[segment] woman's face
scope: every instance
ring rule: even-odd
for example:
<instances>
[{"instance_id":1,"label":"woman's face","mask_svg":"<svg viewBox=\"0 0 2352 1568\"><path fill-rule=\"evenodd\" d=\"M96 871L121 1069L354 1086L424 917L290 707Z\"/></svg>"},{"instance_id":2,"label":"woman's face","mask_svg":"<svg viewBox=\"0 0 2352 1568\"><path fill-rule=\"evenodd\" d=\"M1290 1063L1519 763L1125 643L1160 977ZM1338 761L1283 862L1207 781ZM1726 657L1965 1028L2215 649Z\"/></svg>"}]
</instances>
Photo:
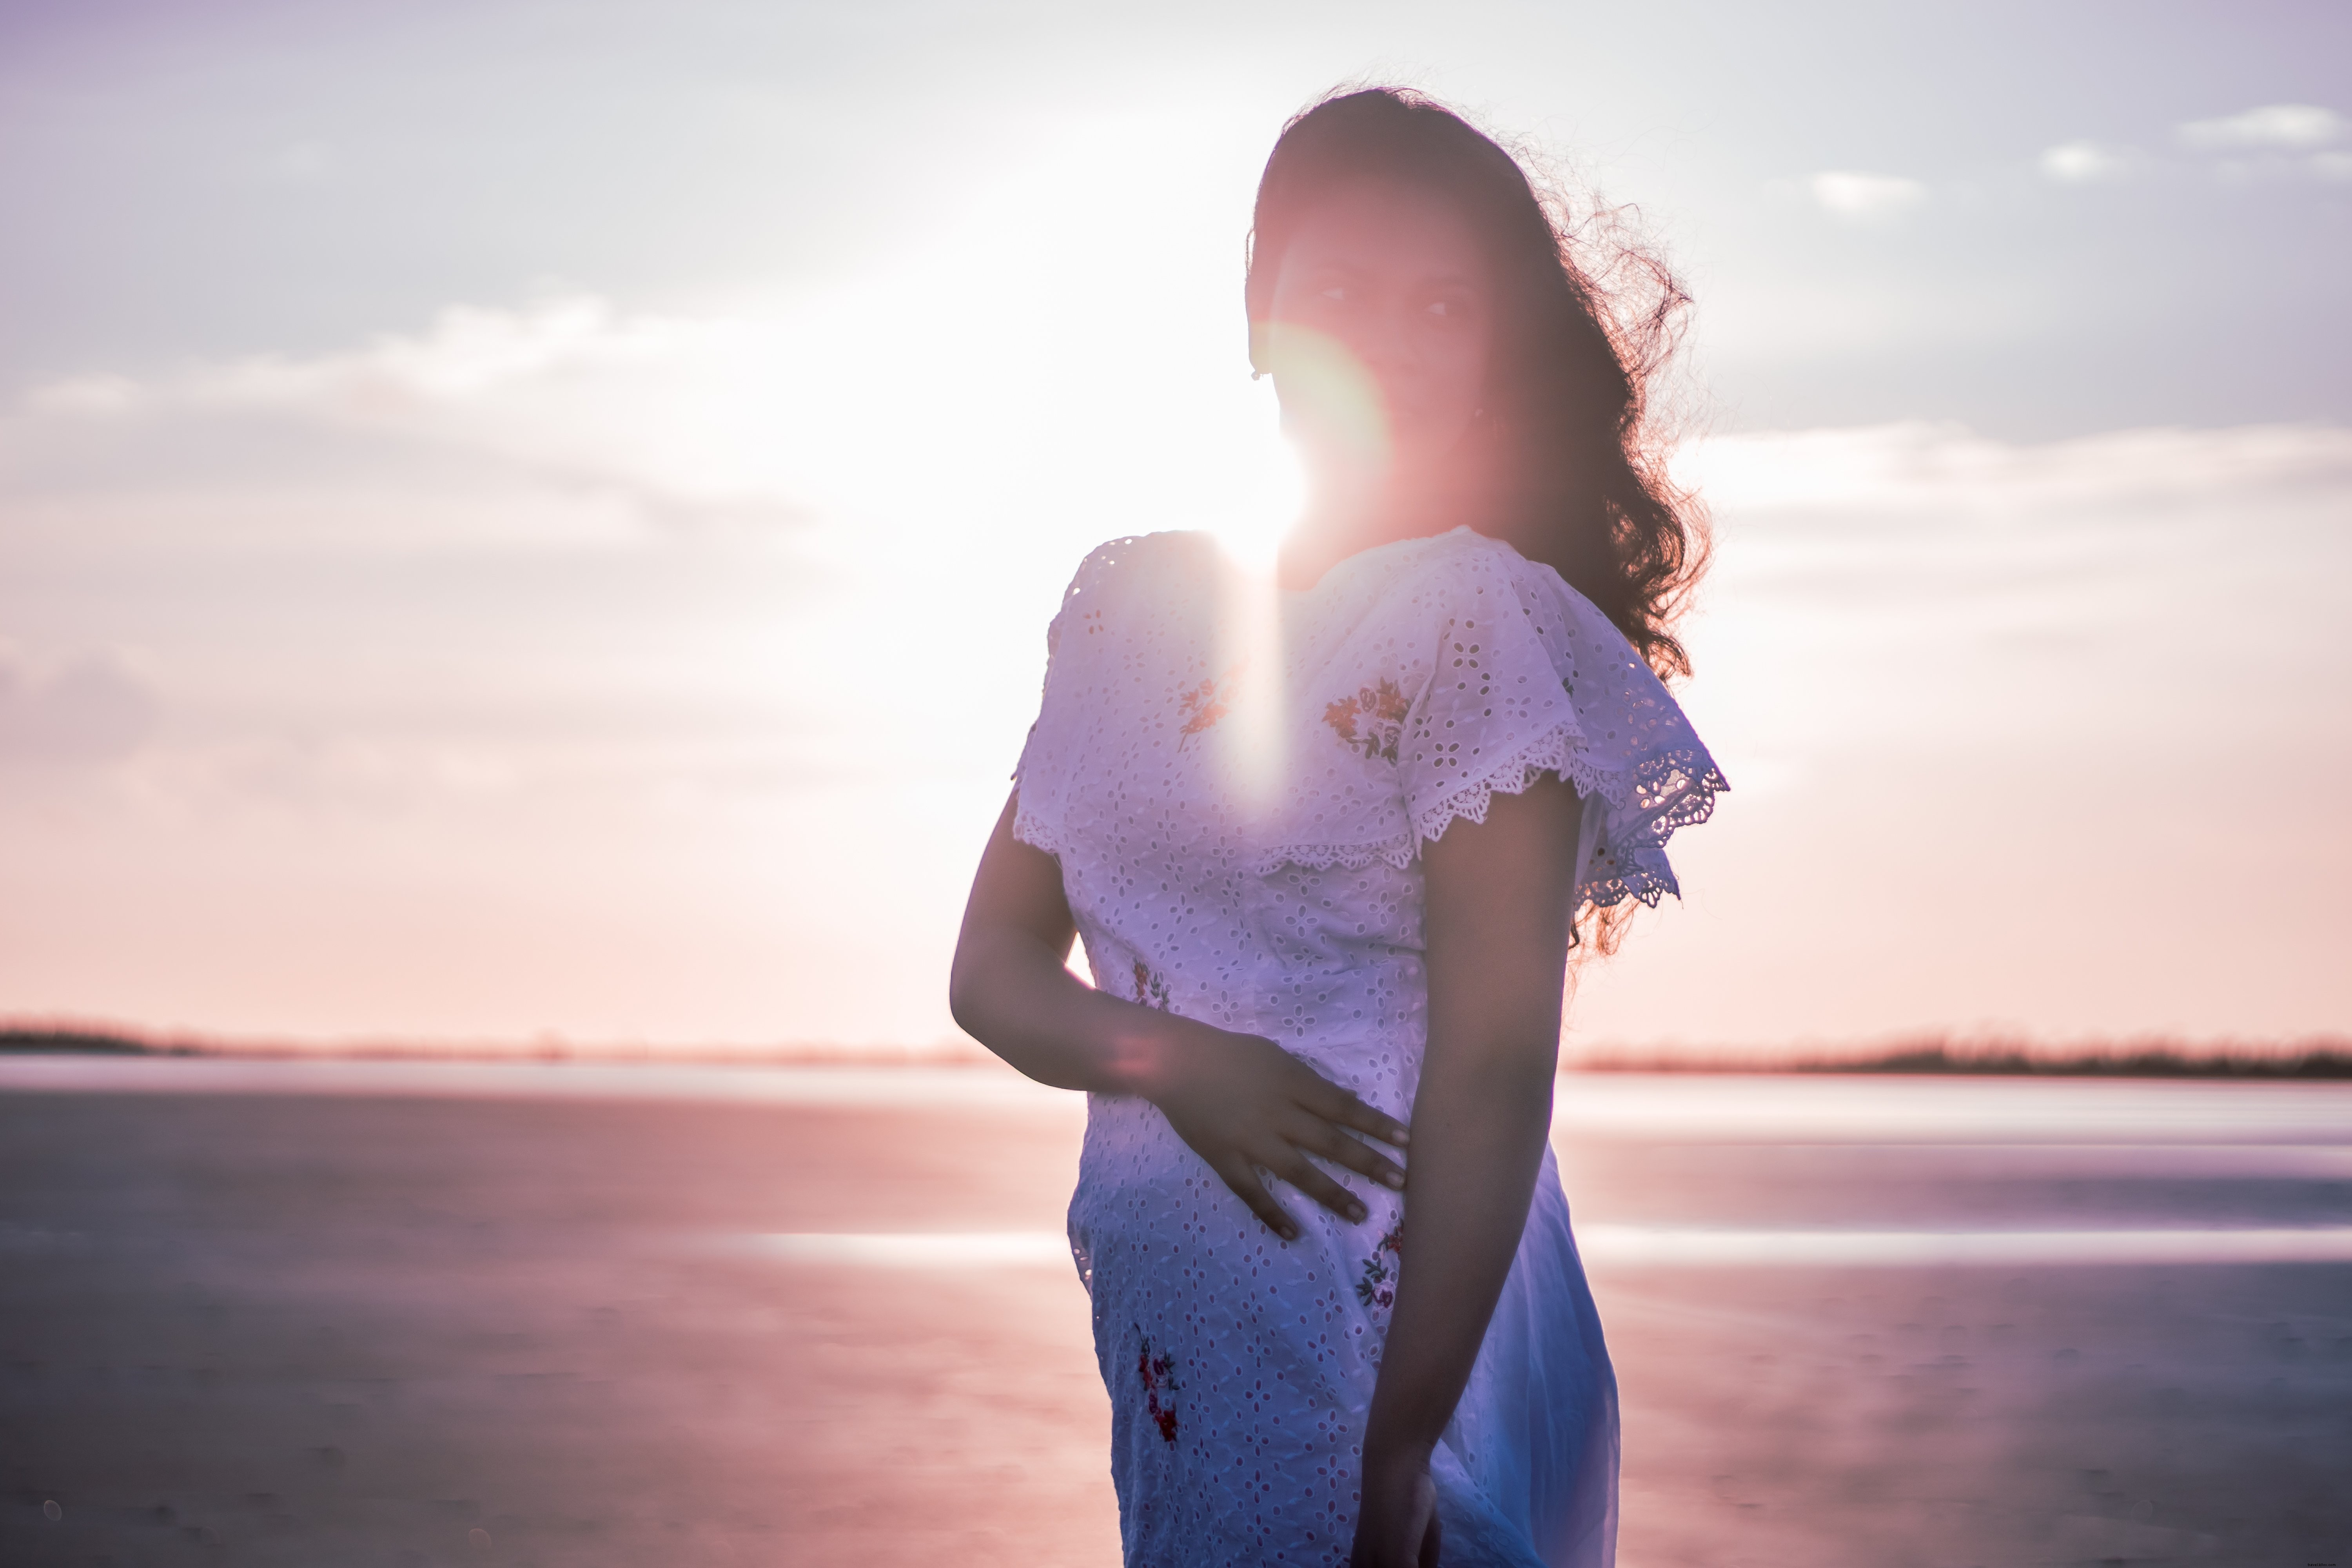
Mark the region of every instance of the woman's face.
<instances>
[{"instance_id":1,"label":"woman's face","mask_svg":"<svg viewBox=\"0 0 2352 1568\"><path fill-rule=\"evenodd\" d=\"M1425 472L1454 451L1481 409L1487 384L1493 289L1486 261L1470 228L1448 202L1410 184L1369 179L1344 185L1306 212L1280 259L1265 321L1260 324L1255 356L1275 376L1286 428L1318 468L1340 468L1364 479Z\"/></svg>"}]
</instances>

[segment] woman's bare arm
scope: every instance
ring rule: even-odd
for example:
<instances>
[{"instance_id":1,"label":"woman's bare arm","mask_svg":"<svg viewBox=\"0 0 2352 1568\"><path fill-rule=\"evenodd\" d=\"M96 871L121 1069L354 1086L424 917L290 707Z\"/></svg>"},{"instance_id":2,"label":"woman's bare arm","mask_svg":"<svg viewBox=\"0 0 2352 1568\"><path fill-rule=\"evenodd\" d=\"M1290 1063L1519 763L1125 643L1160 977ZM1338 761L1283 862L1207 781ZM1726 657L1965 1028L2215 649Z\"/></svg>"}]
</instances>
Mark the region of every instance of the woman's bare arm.
<instances>
[{"instance_id":1,"label":"woman's bare arm","mask_svg":"<svg viewBox=\"0 0 2352 1568\"><path fill-rule=\"evenodd\" d=\"M1013 837L1018 793L1000 816L975 879L951 971L950 1008L960 1026L1025 1075L1056 1087L1149 1099L1230 1187L1280 1236L1294 1237L1297 1226L1256 1173L1268 1171L1351 1221L1366 1216L1361 1202L1307 1156L1315 1155L1393 1186L1402 1185L1402 1171L1349 1130L1402 1147L1406 1130L1269 1042L1121 1000L1079 982L1065 966L1076 931L1055 859Z\"/></svg>"},{"instance_id":2,"label":"woman's bare arm","mask_svg":"<svg viewBox=\"0 0 2352 1568\"><path fill-rule=\"evenodd\" d=\"M1402 1272L1366 1431L1362 1504L1354 1562L1386 1568L1434 1560L1435 1533L1427 1459L1460 1399L1520 1239L1549 1131L1570 934L1580 804L1571 787L1549 774L1521 795L1494 796L1485 823L1456 822L1424 850L1429 1038L1412 1114L1414 1163L1406 1198Z\"/></svg>"}]
</instances>

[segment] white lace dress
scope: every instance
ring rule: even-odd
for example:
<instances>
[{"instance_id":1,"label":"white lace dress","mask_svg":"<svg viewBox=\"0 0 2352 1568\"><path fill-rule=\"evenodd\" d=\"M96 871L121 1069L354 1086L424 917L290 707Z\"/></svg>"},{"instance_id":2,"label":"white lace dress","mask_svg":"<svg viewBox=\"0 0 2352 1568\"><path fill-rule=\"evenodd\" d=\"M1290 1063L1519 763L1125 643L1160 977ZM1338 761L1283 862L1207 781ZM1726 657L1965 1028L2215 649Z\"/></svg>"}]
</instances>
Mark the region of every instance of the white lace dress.
<instances>
[{"instance_id":1,"label":"white lace dress","mask_svg":"<svg viewBox=\"0 0 2352 1568\"><path fill-rule=\"evenodd\" d=\"M1018 767L1017 837L1056 857L1096 983L1142 1004L1271 1038L1383 1110L1408 1118L1425 1039L1420 844L1551 770L1584 796L1580 892L1601 904L1675 890L1663 847L1675 827L1705 818L1724 782L1673 700L1604 616L1548 568L1465 528L1360 552L1303 593L1249 587L1204 535L1174 533L1114 541L1087 558L1052 626L1043 706ZM1068 1228L1114 1412L1113 1468L1129 1565L1344 1564L1355 1521L1360 1443L1401 1258L1411 1256L1398 1195L1345 1172L1371 1217L1351 1225L1285 1187L1301 1237L1286 1245L1236 1199L1147 1101L1093 1096ZM1433 1461L1448 1564L1608 1565L1613 1554L1617 1433L1614 1380L1549 1152L1521 1245L1466 1392Z\"/></svg>"}]
</instances>

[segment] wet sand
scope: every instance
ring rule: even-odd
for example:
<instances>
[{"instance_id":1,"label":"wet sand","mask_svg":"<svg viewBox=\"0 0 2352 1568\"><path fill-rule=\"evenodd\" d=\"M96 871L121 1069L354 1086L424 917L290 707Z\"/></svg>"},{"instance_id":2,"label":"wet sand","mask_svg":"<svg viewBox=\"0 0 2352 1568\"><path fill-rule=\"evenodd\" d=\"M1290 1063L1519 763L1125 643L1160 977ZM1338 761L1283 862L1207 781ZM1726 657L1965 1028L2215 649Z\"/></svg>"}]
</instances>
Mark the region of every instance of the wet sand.
<instances>
[{"instance_id":1,"label":"wet sand","mask_svg":"<svg viewBox=\"0 0 2352 1568\"><path fill-rule=\"evenodd\" d=\"M1106 1564L1118 1561L1104 1400L1091 1361L1083 1292L1053 1246L1075 1164L1079 1106L989 1069L877 1072L0 1062L0 1563ZM1558 1143L1619 1364L1626 1414L1622 1559L1627 1567L2168 1563L2352 1565L2352 1098L2344 1087L1610 1078L1564 1080Z\"/></svg>"}]
</instances>

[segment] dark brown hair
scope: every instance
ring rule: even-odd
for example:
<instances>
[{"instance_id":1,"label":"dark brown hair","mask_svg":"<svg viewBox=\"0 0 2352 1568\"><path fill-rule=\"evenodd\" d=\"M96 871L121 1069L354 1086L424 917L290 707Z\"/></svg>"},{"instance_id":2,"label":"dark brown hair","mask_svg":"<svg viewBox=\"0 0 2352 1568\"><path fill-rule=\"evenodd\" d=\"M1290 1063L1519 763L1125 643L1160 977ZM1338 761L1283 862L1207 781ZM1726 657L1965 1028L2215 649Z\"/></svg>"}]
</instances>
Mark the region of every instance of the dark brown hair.
<instances>
[{"instance_id":1,"label":"dark brown hair","mask_svg":"<svg viewBox=\"0 0 2352 1568\"><path fill-rule=\"evenodd\" d=\"M1452 110L1410 89L1378 88L1333 95L1291 120L1277 141L1257 189L1244 293L1252 323L1266 321L1279 260L1297 225L1313 205L1349 180L1382 177L1430 190L1454 205L1482 241L1496 277L1496 330L1486 418L1506 465L1504 506L1486 526L1529 559L1548 563L1604 614L1662 677L1689 674L1689 658L1671 627L1706 560L1706 515L1695 496L1672 485L1664 469L1664 443L1650 420L1649 384L1672 353L1689 298L1659 259L1617 236L1608 212L1576 222L1562 201L1542 197L1519 160Z\"/></svg>"}]
</instances>

